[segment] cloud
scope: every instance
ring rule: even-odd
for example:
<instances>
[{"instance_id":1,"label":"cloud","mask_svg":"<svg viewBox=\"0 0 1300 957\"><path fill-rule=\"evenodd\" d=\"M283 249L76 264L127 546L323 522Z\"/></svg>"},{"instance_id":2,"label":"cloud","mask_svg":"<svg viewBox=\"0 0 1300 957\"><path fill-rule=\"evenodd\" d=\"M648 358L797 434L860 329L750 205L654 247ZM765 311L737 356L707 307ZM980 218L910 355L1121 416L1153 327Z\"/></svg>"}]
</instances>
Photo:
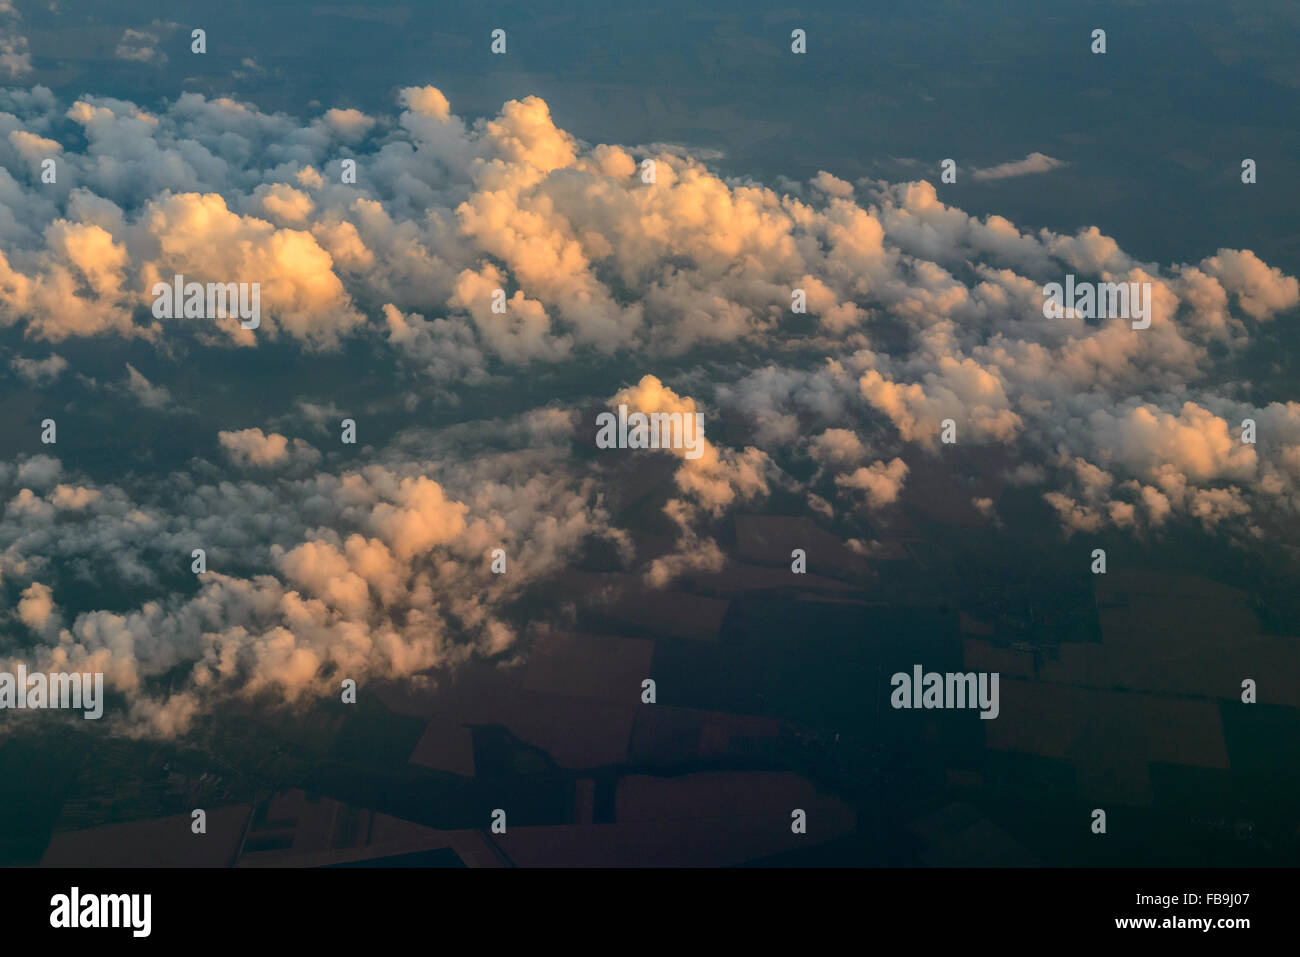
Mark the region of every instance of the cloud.
<instances>
[{"instance_id":1,"label":"cloud","mask_svg":"<svg viewBox=\"0 0 1300 957\"><path fill-rule=\"evenodd\" d=\"M233 213L222 198L214 194L186 193L166 196L148 205L141 224L157 254L141 267L145 289L178 273L193 281L259 283L262 309L269 312L272 325L309 344L324 347L336 346L340 334L362 322L333 267L333 259L307 231L277 227L263 220ZM236 341L251 342L255 335L232 318L223 328ZM278 210L292 209L292 199L281 192Z\"/></svg>"},{"instance_id":2,"label":"cloud","mask_svg":"<svg viewBox=\"0 0 1300 957\"><path fill-rule=\"evenodd\" d=\"M38 489L45 487L53 483L62 474L62 465L59 460L47 455L34 455L19 464L16 474L17 481L21 484L26 484Z\"/></svg>"},{"instance_id":3,"label":"cloud","mask_svg":"<svg viewBox=\"0 0 1300 957\"><path fill-rule=\"evenodd\" d=\"M752 446L737 450L718 446L707 439L707 423L701 433L695 433L695 450L688 455L686 430L681 447L671 447L666 451L682 460L673 477L682 497L668 499L662 511L678 527L678 537L672 553L655 558L643 575L650 587L662 588L686 571L717 571L725 561L718 544L702 532L705 525L738 504L758 501L768 495L772 463L764 451ZM622 389L607 401L611 410L625 405L630 413L681 415L684 419L699 414L705 424L709 419L691 397L680 395L653 375L644 375L635 385Z\"/></svg>"},{"instance_id":4,"label":"cloud","mask_svg":"<svg viewBox=\"0 0 1300 957\"><path fill-rule=\"evenodd\" d=\"M29 274L14 270L4 251L0 249L0 302L9 307L8 321L28 317L28 333L56 343L72 337L114 332L133 335L125 269L128 259L127 249L106 230L93 224L57 220L44 229L45 249L32 257L36 268Z\"/></svg>"},{"instance_id":5,"label":"cloud","mask_svg":"<svg viewBox=\"0 0 1300 957\"><path fill-rule=\"evenodd\" d=\"M1062 161L1039 152L1032 152L1021 160L1008 162L985 168L978 168L972 171L972 178L981 181L989 181L1047 172L1066 164Z\"/></svg>"},{"instance_id":6,"label":"cloud","mask_svg":"<svg viewBox=\"0 0 1300 957\"><path fill-rule=\"evenodd\" d=\"M172 403L172 398L169 391L165 388L153 385L150 381L128 363L126 367L128 377L126 388L144 407L155 409L164 409Z\"/></svg>"},{"instance_id":7,"label":"cloud","mask_svg":"<svg viewBox=\"0 0 1300 957\"><path fill-rule=\"evenodd\" d=\"M42 633L49 631L51 625L57 625L58 619L50 588L38 582L34 582L22 591L17 608L19 618L27 627Z\"/></svg>"},{"instance_id":8,"label":"cloud","mask_svg":"<svg viewBox=\"0 0 1300 957\"><path fill-rule=\"evenodd\" d=\"M11 79L18 79L31 72L32 68L27 37L17 32L16 23L21 17L11 2L6 1L0 7L0 77Z\"/></svg>"},{"instance_id":9,"label":"cloud","mask_svg":"<svg viewBox=\"0 0 1300 957\"><path fill-rule=\"evenodd\" d=\"M218 437L221 446L234 464L246 467L266 468L292 464L315 464L321 456L312 446L300 439L290 440L278 433L264 434L260 428L249 428L244 430L219 432Z\"/></svg>"},{"instance_id":10,"label":"cloud","mask_svg":"<svg viewBox=\"0 0 1300 957\"><path fill-rule=\"evenodd\" d=\"M452 667L472 654L499 655L515 643L518 626L501 614L522 590L564 568L592 536L622 541L594 500L594 488L575 480L551 436L571 416L557 410L505 424L497 437L523 443L516 451L489 453L450 468L444 480L461 490L457 495L428 473L439 466L403 459L336 474L307 472L272 486L226 482L196 487L186 472L141 484L149 499L135 502L118 487L62 483L41 497L25 489L9 504L0 523L0 575L31 577L24 614L45 631L24 652L26 661L45 667L105 671L108 686L128 699L129 711L112 716L123 731L161 735L183 734L194 717L229 695L291 701L334 691L340 678L409 677L433 667ZM47 604L61 589L72 555L92 562L104 579L159 586L150 553L185 555L198 543L208 550L208 569L195 592L173 594L126 612L60 610L56 622ZM286 449L273 436L239 433L222 440L282 463ZM56 459L25 461L21 478L53 482L60 473ZM498 546L508 552L511 574L500 577L489 572L489 550ZM82 535L67 536L53 522L56 509L80 523ZM180 667L187 678L171 691L160 690L155 679ZM265 569L245 576L230 573L232 563Z\"/></svg>"},{"instance_id":11,"label":"cloud","mask_svg":"<svg viewBox=\"0 0 1300 957\"><path fill-rule=\"evenodd\" d=\"M888 462L878 461L867 467L860 467L848 474L837 477L836 483L844 488L857 490L863 492L870 507L879 508L895 502L902 490L908 467L900 458L895 458Z\"/></svg>"},{"instance_id":12,"label":"cloud","mask_svg":"<svg viewBox=\"0 0 1300 957\"><path fill-rule=\"evenodd\" d=\"M1251 250L1235 250L1221 249L1216 255L1203 261L1200 266L1207 274L1219 279L1225 291L1236 295L1243 311L1254 319L1267 319L1279 312L1294 308L1300 301L1300 282L1294 277L1285 276L1281 271L1264 263Z\"/></svg>"},{"instance_id":13,"label":"cloud","mask_svg":"<svg viewBox=\"0 0 1300 957\"><path fill-rule=\"evenodd\" d=\"M259 380L257 428L224 429L180 471L127 469L107 482L44 454L1 467L0 578L26 601L23 660L102 669L129 707L119 718L129 733L179 734L228 695L290 702L336 692L341 677L411 679L478 657L511 655L531 624L518 610L598 540L650 588L724 567L724 524L736 510L808 502L819 520L844 532L921 492L928 457L1044 500L1064 532L1107 529L1154 536L1178 521L1230 538L1269 535L1269 512L1300 507L1300 404L1252 398L1232 384L1261 324L1300 305L1298 283L1248 250L1219 249L1195 264L1142 263L1096 226L1061 234L947 206L928 182L850 184L824 172L795 190L724 178L682 147L587 144L560 127L539 97L508 101L495 116L465 121L435 87L404 88L387 116L336 108L307 123L229 98L183 94L154 112L114 98L86 96L66 105L42 88L0 93L0 322L9 338L61 343L58 353L80 357L81 339L133 340L124 380L97 393L105 401L171 408L187 368L251 358L321 371L321 387ZM1043 320L1041 288L1069 272L1101 281L1151 282L1155 305L1149 330L1123 321ZM704 414L702 453L590 450L592 407ZM180 272L195 282L260 282L263 324L153 318L150 287ZM610 514L630 473L659 511L651 533L620 528ZM24 357L9 365L31 387L53 383L68 366L61 356ZM367 444L358 456L333 444L343 417L356 416ZM1058 163L1038 154L975 174L988 180ZM210 569L182 590L171 576L200 546ZM998 521L986 487L964 484L957 500ZM59 182L39 185L39 158L57 155ZM124 596L113 608L78 606L95 593ZM488 555L504 549L511 572L493 576ZM937 441L944 418L954 420L957 449ZM1258 421L1258 444L1241 442L1242 419ZM356 183L342 182L340 158L356 160ZM793 290L805 290L808 313L791 312ZM351 363L356 375L342 389L333 378Z\"/></svg>"},{"instance_id":14,"label":"cloud","mask_svg":"<svg viewBox=\"0 0 1300 957\"><path fill-rule=\"evenodd\" d=\"M372 525L392 547L399 557L408 559L457 538L465 529L464 516L468 509L461 503L448 501L439 485L424 476L402 479L395 491L394 504L382 503L376 507L372 515Z\"/></svg>"},{"instance_id":15,"label":"cloud","mask_svg":"<svg viewBox=\"0 0 1300 957\"><path fill-rule=\"evenodd\" d=\"M34 386L46 386L55 382L68 367L68 361L58 354L53 354L40 360L17 356L10 361L10 365L25 381Z\"/></svg>"},{"instance_id":16,"label":"cloud","mask_svg":"<svg viewBox=\"0 0 1300 957\"><path fill-rule=\"evenodd\" d=\"M360 111L353 109L341 109L333 108L325 112L323 119L332 132L347 140L357 140L364 137L376 124L375 120Z\"/></svg>"},{"instance_id":17,"label":"cloud","mask_svg":"<svg viewBox=\"0 0 1300 957\"><path fill-rule=\"evenodd\" d=\"M163 66L169 61L167 55L158 49L159 35L151 32L126 28L113 53L119 59L133 62Z\"/></svg>"},{"instance_id":18,"label":"cloud","mask_svg":"<svg viewBox=\"0 0 1300 957\"><path fill-rule=\"evenodd\" d=\"M841 469L854 466L865 458L869 451L857 435L850 430L839 428L827 429L812 439L809 445L809 454L817 463Z\"/></svg>"}]
</instances>

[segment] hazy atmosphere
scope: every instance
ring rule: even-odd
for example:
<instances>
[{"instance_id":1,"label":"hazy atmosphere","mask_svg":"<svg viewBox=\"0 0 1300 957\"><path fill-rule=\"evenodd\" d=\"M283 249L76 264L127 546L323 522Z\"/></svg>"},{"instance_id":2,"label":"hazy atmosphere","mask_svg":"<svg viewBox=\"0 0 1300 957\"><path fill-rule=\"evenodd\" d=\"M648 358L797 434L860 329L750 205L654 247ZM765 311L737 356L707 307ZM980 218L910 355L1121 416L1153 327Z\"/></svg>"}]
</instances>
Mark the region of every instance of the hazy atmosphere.
<instances>
[{"instance_id":1,"label":"hazy atmosphere","mask_svg":"<svg viewBox=\"0 0 1300 957\"><path fill-rule=\"evenodd\" d=\"M1300 527L1300 190L1300 8L1293 4L686 4L350 4L0 1L0 863L12 865L832 866L1289 865L1300 861L1300 567L1294 542ZM80 706L31 700L31 675L79 675Z\"/></svg>"}]
</instances>

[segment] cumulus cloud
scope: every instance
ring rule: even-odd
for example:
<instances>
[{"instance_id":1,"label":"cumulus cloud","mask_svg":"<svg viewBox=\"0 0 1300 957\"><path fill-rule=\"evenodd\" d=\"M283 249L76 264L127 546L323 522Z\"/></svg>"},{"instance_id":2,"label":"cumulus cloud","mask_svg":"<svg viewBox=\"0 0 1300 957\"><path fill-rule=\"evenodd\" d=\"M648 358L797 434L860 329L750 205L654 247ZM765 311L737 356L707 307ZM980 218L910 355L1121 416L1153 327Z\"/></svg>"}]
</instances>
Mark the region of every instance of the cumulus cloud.
<instances>
[{"instance_id":1,"label":"cumulus cloud","mask_svg":"<svg viewBox=\"0 0 1300 957\"><path fill-rule=\"evenodd\" d=\"M323 119L330 130L344 139L355 140L362 138L375 126L376 121L360 111L353 109L342 109L332 108L325 112Z\"/></svg>"},{"instance_id":2,"label":"cumulus cloud","mask_svg":"<svg viewBox=\"0 0 1300 957\"><path fill-rule=\"evenodd\" d=\"M864 493L868 504L875 509L895 502L901 492L909 467L898 457L887 463L882 461L876 462L867 467L860 467L848 474L837 477L837 484L845 488L858 490Z\"/></svg>"},{"instance_id":3,"label":"cumulus cloud","mask_svg":"<svg viewBox=\"0 0 1300 957\"><path fill-rule=\"evenodd\" d=\"M809 455L820 464L842 469L857 465L869 452L857 434L850 430L839 428L825 429L811 440L809 447Z\"/></svg>"},{"instance_id":4,"label":"cumulus cloud","mask_svg":"<svg viewBox=\"0 0 1300 957\"><path fill-rule=\"evenodd\" d=\"M1265 534L1267 511L1300 507L1300 403L1250 404L1225 383L1262 323L1297 308L1298 283L1248 250L1219 249L1195 264L1142 263L1096 226L1065 235L947 206L929 182L850 184L825 171L797 190L729 180L680 147L589 145L558 126L541 98L510 100L492 117L463 120L438 89L404 88L391 117L335 107L308 123L231 99L184 94L155 112L105 96L60 104L47 89L5 93L0 188L0 320L13 338L62 343L93 337L131 339L163 363L209 350L277 348L310 363L321 349L368 355L351 396L305 395L251 427L219 430L213 458L182 472L97 481L47 455L27 456L1 469L0 576L19 593L29 663L101 669L129 707L123 719L132 732L178 735L225 694L291 701L335 691L339 678L409 677L515 648L527 627L512 604L601 539L652 588L724 566L721 525L737 508L758 508L778 490L828 522L862 523L916 494L923 459L952 453L1023 494L1041 495L1065 532L1113 528L1148 536L1180 520L1216 534ZM666 476L656 502L668 531L647 551L605 511L622 453L589 453L586 410L623 404L636 411L705 415L700 453L632 451ZM1152 283L1152 326L1135 331L1126 320L1042 319L1041 287L1069 272L1099 281ZM464 421L384 435L359 461L288 436L305 430L335 438L340 418L376 407L375 380L387 399L440 401ZM154 318L149 290L179 273L196 282L260 282L263 322ZM94 568L105 589L148 596L121 609L72 608L76 571ZM210 561L195 590L171 591L156 555L183 555L204 546ZM119 391L151 408L168 408L172 393L128 364ZM67 363L53 356L10 360L15 376L34 386L53 383ZM1060 161L1037 154L973 174L987 180L1051 169ZM43 156L58 156L58 188L35 189ZM960 499L995 523L994 499L970 487ZM512 573L492 576L488 556L504 549ZM945 418L956 427L957 451L939 442ZM1244 419L1257 421L1260 441L1241 442ZM356 159L356 183L342 180L341 157ZM792 313L793 290L804 290L807 314Z\"/></svg>"},{"instance_id":5,"label":"cumulus cloud","mask_svg":"<svg viewBox=\"0 0 1300 957\"><path fill-rule=\"evenodd\" d=\"M307 231L291 228L277 228L267 221L234 213L216 194L187 193L167 196L148 205L142 222L148 242L156 249L156 256L142 266L144 287L151 289L158 281L168 282L175 273L198 282L259 283L262 309L268 311L276 327L305 342L326 346L336 345L339 334L362 322L333 266L333 259ZM271 197L272 210L292 220L302 215L290 188ZM226 320L225 329L233 339L246 343L254 338L253 330L241 328L236 318Z\"/></svg>"},{"instance_id":6,"label":"cumulus cloud","mask_svg":"<svg viewBox=\"0 0 1300 957\"><path fill-rule=\"evenodd\" d=\"M1220 280L1224 290L1237 296L1242 310L1254 319L1267 319L1279 312L1295 307L1300 300L1300 282L1294 277L1285 276L1281 271L1264 263L1250 250L1222 250L1203 261L1201 267L1207 274Z\"/></svg>"},{"instance_id":7,"label":"cumulus cloud","mask_svg":"<svg viewBox=\"0 0 1300 957\"><path fill-rule=\"evenodd\" d=\"M183 473L165 477L152 502L134 502L120 488L59 484L40 497L26 488L10 503L0 524L0 574L32 576L18 614L42 638L30 646L25 660L43 667L104 671L109 687L128 698L129 711L115 718L126 731L162 735L184 733L194 717L227 694L289 702L332 691L340 678L409 677L436 666L450 668L471 654L500 655L517 639L517 626L501 613L521 590L561 569L592 535L622 542L595 501L594 488L568 473L563 451L548 438L555 427L532 417L503 431L523 444L518 450L487 455L449 469L441 482L428 474L437 465L404 461L335 474L309 473L274 487L227 483L196 487ZM144 548L187 555L196 542L207 546L209 565L196 593L146 602L133 612L59 611L52 602L59 589L36 575L60 575L70 556L90 557L108 573L128 580L140 570L156 588L157 576L139 566ZM281 461L285 452L273 436L238 434L228 441ZM79 510L85 534L75 537L60 534L53 520L57 510ZM28 460L19 481L57 478L57 461ZM510 556L512 574L498 577L489 572L490 550L500 547ZM182 666L187 676L182 686L160 691L153 679ZM233 562L258 564L266 571L242 577L225 570Z\"/></svg>"},{"instance_id":8,"label":"cumulus cloud","mask_svg":"<svg viewBox=\"0 0 1300 957\"><path fill-rule=\"evenodd\" d=\"M41 633L47 632L52 624L57 626L58 620L57 611L50 588L38 582L34 582L22 592L17 608L19 619L30 628Z\"/></svg>"},{"instance_id":9,"label":"cumulus cloud","mask_svg":"<svg viewBox=\"0 0 1300 957\"><path fill-rule=\"evenodd\" d=\"M766 477L767 457L760 449L749 447L739 451L719 447L708 440L706 427L698 437L699 455L691 458L684 442L681 447L671 447L669 451L683 460L675 476L678 487L687 495L692 503L715 516L739 501L748 501L766 495L768 488ZM610 407L626 406L630 412L674 414L684 416L704 415L691 397L680 395L652 375L644 375L636 385L621 390L609 400Z\"/></svg>"},{"instance_id":10,"label":"cumulus cloud","mask_svg":"<svg viewBox=\"0 0 1300 957\"><path fill-rule=\"evenodd\" d=\"M313 464L319 460L319 453L309 444L300 439L291 440L278 433L265 434L257 427L236 431L221 431L218 435L219 443L234 464L247 467L268 468L294 463Z\"/></svg>"},{"instance_id":11,"label":"cumulus cloud","mask_svg":"<svg viewBox=\"0 0 1300 957\"><path fill-rule=\"evenodd\" d=\"M665 586L686 571L717 571L725 561L719 546L704 531L705 524L738 504L760 500L768 494L772 464L766 453L753 446L738 450L718 446L707 439L707 425L688 436L684 423L681 446L670 446L667 451L682 460L673 478L683 497L669 499L662 510L679 529L675 552L655 559L645 573L645 580L653 587ZM683 423L699 414L701 424L709 419L691 397L680 395L653 375L646 374L633 386L622 389L607 401L610 408L626 407L629 413L658 414L681 416ZM690 438L694 437L693 450L687 446Z\"/></svg>"}]
</instances>

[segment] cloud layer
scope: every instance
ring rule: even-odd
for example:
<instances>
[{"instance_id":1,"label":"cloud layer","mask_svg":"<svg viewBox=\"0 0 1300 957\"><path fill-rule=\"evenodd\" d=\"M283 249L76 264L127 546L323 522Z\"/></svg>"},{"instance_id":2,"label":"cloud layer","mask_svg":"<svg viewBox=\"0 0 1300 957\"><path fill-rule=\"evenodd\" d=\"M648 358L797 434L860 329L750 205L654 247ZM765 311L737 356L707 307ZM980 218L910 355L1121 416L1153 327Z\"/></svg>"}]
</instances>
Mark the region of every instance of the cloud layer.
<instances>
[{"instance_id":1,"label":"cloud layer","mask_svg":"<svg viewBox=\"0 0 1300 957\"><path fill-rule=\"evenodd\" d=\"M855 520L899 506L918 462L974 448L990 452L1002 484L1033 488L1068 534L1118 530L1144 536L1181 521L1240 542L1267 536L1270 514L1296 512L1300 464L1300 403L1245 401L1227 373L1261 324L1296 310L1300 285L1247 250L1210 249L1198 263L1140 263L1095 227L1067 235L964 214L927 183L846 182L827 172L790 191L721 178L680 147L591 145L558 128L540 98L509 101L495 117L466 122L434 87L403 89L395 117L332 108L310 122L187 93L158 113L101 96L63 104L41 87L0 93L0 323L31 352L7 363L22 389L51 391L68 372L65 345L94 337L139 343L165 359L180 340L202 352L287 346L309 358L356 347L400 368L451 403L457 390L580 370L590 389L582 400L519 405L503 417L401 434L389 444L347 459L335 444L336 410L305 406L294 419L218 429L211 458L186 471L96 484L50 455L22 454L1 468L0 583L20 598L7 622L30 665L102 670L129 710L123 726L137 733L177 734L226 694L290 700L336 692L341 678L415 677L475 655L509 656L521 636L514 602L601 540L653 588L724 565L718 526L736 508L758 508L776 490L802 497L821 522ZM700 458L648 452L671 465L662 508L672 547L643 549L610 515L620 453L589 455L592 408L622 404L648 412L702 412L707 436ZM1126 319L1043 319L1041 288L1067 275L1152 284L1151 327L1135 331ZM262 326L244 330L236 319L154 319L150 288L179 273L196 282L260 282ZM88 577L156 595L133 609L66 610ZM128 364L114 395L166 414L173 394ZM1058 161L1037 155L975 174L990 179L1048 169ZM192 549L202 547L210 569L181 588ZM143 34L122 38L130 58L145 58ZM489 554L504 549L510 573L492 575ZM1244 421L1255 421L1256 444L1241 441ZM949 419L957 445L940 440ZM41 181L47 158L58 179Z\"/></svg>"}]
</instances>

